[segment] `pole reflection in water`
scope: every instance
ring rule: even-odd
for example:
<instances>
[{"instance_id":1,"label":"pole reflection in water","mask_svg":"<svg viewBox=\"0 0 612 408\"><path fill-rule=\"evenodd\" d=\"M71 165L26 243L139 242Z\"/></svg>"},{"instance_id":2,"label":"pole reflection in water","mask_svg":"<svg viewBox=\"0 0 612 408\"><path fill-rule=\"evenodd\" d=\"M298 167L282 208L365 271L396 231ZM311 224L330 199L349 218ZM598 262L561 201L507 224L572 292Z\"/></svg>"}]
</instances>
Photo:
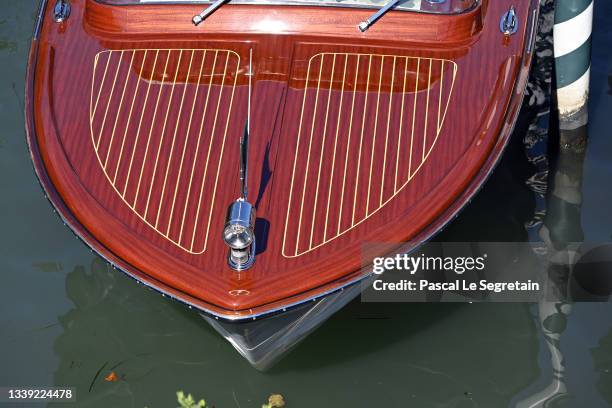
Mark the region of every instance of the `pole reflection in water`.
<instances>
[{"instance_id":1,"label":"pole reflection in water","mask_svg":"<svg viewBox=\"0 0 612 408\"><path fill-rule=\"evenodd\" d=\"M548 271L550 286L547 291L556 301L545 299L538 303L538 314L542 332L551 357L552 381L545 389L519 402L517 408L533 408L547 406L566 397L567 389L565 382L566 367L561 348L561 338L567 326L567 321L572 309L570 279L579 254L579 246L583 238L580 216L582 168L587 140L587 126L585 125L574 131L568 132L561 130L559 134L561 142L556 163L551 167L550 184L551 190L548 195L546 215L539 231L543 244L541 255L548 259Z\"/></svg>"},{"instance_id":2,"label":"pole reflection in water","mask_svg":"<svg viewBox=\"0 0 612 408\"><path fill-rule=\"evenodd\" d=\"M550 127L547 160L539 160L549 168L545 214L542 223L536 229L543 245L539 254L548 260L549 296L538 303L538 318L546 345L550 354L551 380L545 388L519 401L516 406L520 408L531 408L568 405L571 399L567 385L568 366L562 351L563 336L567 329L570 316L576 301L608 301L612 290L612 280L609 272L612 265L612 245L585 245L581 217L583 169L588 141L588 94L590 63L590 22L592 18L592 1L560 1L556 3L555 40L572 35L581 38L572 22L590 20L580 28L589 30L584 36L588 41L576 43L574 48L585 51L573 53L579 58L569 59L568 43L555 43L556 71L556 91L553 95L553 113ZM579 2L583 7L576 7Z\"/></svg>"}]
</instances>

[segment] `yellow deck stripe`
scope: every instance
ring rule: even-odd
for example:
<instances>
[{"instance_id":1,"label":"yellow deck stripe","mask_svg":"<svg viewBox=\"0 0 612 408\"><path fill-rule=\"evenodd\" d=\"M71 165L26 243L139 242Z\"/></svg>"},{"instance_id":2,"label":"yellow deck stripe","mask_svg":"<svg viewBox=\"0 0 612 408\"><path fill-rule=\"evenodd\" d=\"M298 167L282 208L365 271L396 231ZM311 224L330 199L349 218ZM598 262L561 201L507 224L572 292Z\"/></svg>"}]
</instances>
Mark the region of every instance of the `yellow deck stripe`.
<instances>
[{"instance_id":1,"label":"yellow deck stripe","mask_svg":"<svg viewBox=\"0 0 612 408\"><path fill-rule=\"evenodd\" d=\"M155 221L155 228L157 229L165 195L165 191L167 183L168 176L174 156L174 150L176 142L176 137L183 107L184 98L184 94L186 90L187 86L185 86L179 109L171 143L171 146L169 154L161 192L159 202L158 209ZM179 70L177 69L172 87L171 95L169 101L168 113L171 105L173 95L178 75ZM191 69L191 65L193 54L193 52L190 59L189 70ZM182 57L182 49L179 58L179 64ZM163 129L165 130L166 125L166 121L165 119ZM167 114L166 117L167 120Z\"/></svg>"},{"instance_id":2,"label":"yellow deck stripe","mask_svg":"<svg viewBox=\"0 0 612 408\"><path fill-rule=\"evenodd\" d=\"M406 56L405 61L404 77L401 97L402 97L401 103L400 114L400 120L398 128L398 137L396 159L396 163L394 185L394 195L397 191L397 189L399 166L399 160L401 148L401 137L403 126L404 107L405 99L406 85L408 74L408 58Z\"/></svg>"},{"instance_id":3,"label":"yellow deck stripe","mask_svg":"<svg viewBox=\"0 0 612 408\"><path fill-rule=\"evenodd\" d=\"M352 216L351 227L354 226L357 200L358 189L359 183L359 176L361 160L361 156L363 141L363 137L365 126L366 117L367 109L367 105L369 93L369 88L371 68L372 56L370 53L369 57L368 70L366 86L365 91L365 99L363 113L362 118L362 122L360 140L358 154L358 158L356 174L355 187L355 191L353 203L353 209ZM367 207L366 212L367 214Z\"/></svg>"},{"instance_id":4,"label":"yellow deck stripe","mask_svg":"<svg viewBox=\"0 0 612 408\"><path fill-rule=\"evenodd\" d=\"M193 178L195 167L197 161L201 138L202 128L204 123L204 119L206 115L206 110L210 93L212 86L213 75L216 65L218 51L216 51L213 63L211 77L207 92L204 109L202 113L202 118L198 134L192 167L190 174L186 199L181 220L181 224L180 228L178 241L181 242L182 236L184 229L184 224L189 201ZM198 83L198 89L199 89L202 73L202 69L206 56L206 49L203 54ZM194 99L194 105L192 108L191 116L193 113L197 96L197 90Z\"/></svg>"},{"instance_id":5,"label":"yellow deck stripe","mask_svg":"<svg viewBox=\"0 0 612 408\"><path fill-rule=\"evenodd\" d=\"M130 71L128 67L127 75L126 73L126 78L123 89L114 123L108 148L103 167L106 169L106 166L109 158L113 143L117 125L120 115L127 86L129 82L129 75ZM135 52L133 52L130 60L129 67L131 67L133 63ZM101 133L100 137L101 139L102 135Z\"/></svg>"},{"instance_id":6,"label":"yellow deck stripe","mask_svg":"<svg viewBox=\"0 0 612 408\"><path fill-rule=\"evenodd\" d=\"M97 109L97 108L103 87L105 80L108 68L113 51L111 50L112 51L107 51L108 55L108 56L105 68L98 93L97 95L96 102L90 115L90 121L92 121L95 116ZM97 66L98 58L98 54L95 61L94 68Z\"/></svg>"},{"instance_id":7,"label":"yellow deck stripe","mask_svg":"<svg viewBox=\"0 0 612 408\"><path fill-rule=\"evenodd\" d=\"M289 221L289 215L291 206L291 202L293 195L293 191L295 176L296 166L298 158L301 134L302 134L302 129L305 104L310 76L310 70L312 61L314 56L309 60L307 71L306 80L304 87L304 92L301 111L298 132L297 136L296 153L292 173L291 183L290 187L288 205L285 223L283 243L282 250L284 256L288 256L285 251L286 249L286 240Z\"/></svg>"},{"instance_id":8,"label":"yellow deck stripe","mask_svg":"<svg viewBox=\"0 0 612 408\"><path fill-rule=\"evenodd\" d=\"M112 181L113 186L116 181L116 179L121 162L125 142L128 129L130 124L134 106L138 92L139 87L144 69L144 61L146 60L147 52L149 50L145 50L143 57L142 65L138 76L133 98L130 108L124 131L117 164ZM134 50L134 54L138 51Z\"/></svg>"},{"instance_id":9,"label":"yellow deck stripe","mask_svg":"<svg viewBox=\"0 0 612 408\"><path fill-rule=\"evenodd\" d=\"M414 98L413 112L412 121L412 125L410 141L409 163L408 168L408 181L411 177L412 157L413 150L414 144L414 135L416 115L417 102L418 90L418 86L420 70L420 57L417 61L417 71L416 69L417 74L415 83Z\"/></svg>"},{"instance_id":10,"label":"yellow deck stripe","mask_svg":"<svg viewBox=\"0 0 612 408\"><path fill-rule=\"evenodd\" d=\"M204 246L207 246L208 239L210 235L210 228L215 201L222 161L225 144L227 137L227 133L229 128L230 118L231 114L227 114L226 123L225 127L223 140L221 145L221 149L213 191L209 213ZM229 108L228 112L231 112L231 108L233 104L233 102L240 64L240 59L238 58L236 67L234 79L234 83L232 87L232 93L230 99ZM229 51L227 59L229 60ZM224 80L225 78L225 71L224 73ZM227 66L227 61L226 62L226 68Z\"/></svg>"},{"instance_id":11,"label":"yellow deck stripe","mask_svg":"<svg viewBox=\"0 0 612 408\"><path fill-rule=\"evenodd\" d=\"M320 87L324 57L325 56L321 55L321 59L316 93L314 106L313 121L311 127L310 137L306 163L305 178L303 186L298 224L297 234L296 245L295 253L297 254L298 250L300 233L302 220L303 211L306 188L308 181L308 170L310 161L312 142L314 135L314 124L317 112L318 103L318 99Z\"/></svg>"},{"instance_id":12,"label":"yellow deck stripe","mask_svg":"<svg viewBox=\"0 0 612 408\"><path fill-rule=\"evenodd\" d=\"M432 65L432 61L433 60L429 59L429 63L428 82L426 102L425 117L424 128L423 139L422 158L423 162L425 158L425 152L427 139L428 121L429 106L430 98L431 76Z\"/></svg>"},{"instance_id":13,"label":"yellow deck stripe","mask_svg":"<svg viewBox=\"0 0 612 408\"><path fill-rule=\"evenodd\" d=\"M204 188L212 146L218 118L218 113L222 99L225 80L229 58L229 51L226 58L220 90L212 128L210 142L206 160L205 171L202 179L196 214L194 221L194 227L191 241L190 250L193 250L195 238L199 223L198 222ZM214 201L211 200L211 208L212 208ZM206 247L207 237L206 237L204 246ZM223 143L225 140L224 136ZM216 189L216 182L215 187Z\"/></svg>"},{"instance_id":14,"label":"yellow deck stripe","mask_svg":"<svg viewBox=\"0 0 612 408\"><path fill-rule=\"evenodd\" d=\"M321 169L323 161L325 144L326 139L327 127L329 112L329 107L331 98L332 90L336 59L336 54L334 54L333 58L330 82L327 101L326 111L324 123L321 153L319 162L317 180L314 200L313 219L311 225L310 237L310 241L309 245L312 246L312 242L314 233L314 226L316 222L316 213L318 197L320 181ZM313 124L313 130L314 128L314 122Z\"/></svg>"},{"instance_id":15,"label":"yellow deck stripe","mask_svg":"<svg viewBox=\"0 0 612 408\"><path fill-rule=\"evenodd\" d=\"M331 193L333 185L333 180L335 165L337 145L340 126L340 120L342 112L342 107L345 85L346 74L348 59L348 55L346 55L345 60L343 72L342 85L340 96L339 109L338 118L336 126L335 140L334 144L333 153L332 163L330 175L330 184L328 192L326 214L323 237L324 241L327 237L327 230L329 215L331 197Z\"/></svg>"},{"instance_id":16,"label":"yellow deck stripe","mask_svg":"<svg viewBox=\"0 0 612 408\"><path fill-rule=\"evenodd\" d=\"M382 173L380 195L379 206L382 205L384 189L385 176L387 153L388 142L391 116L393 97L393 88L394 86L395 74L396 56L393 57L392 74L389 98L389 104L387 124L386 130L385 143L384 156L382 169Z\"/></svg>"},{"instance_id":17,"label":"yellow deck stripe","mask_svg":"<svg viewBox=\"0 0 612 408\"><path fill-rule=\"evenodd\" d=\"M352 130L354 107L356 95L358 75L359 72L360 54L358 54L357 57L355 78L354 81L354 85L349 124L348 137L347 146L347 150L345 158L343 181L340 204L338 226L338 234L340 234L341 225L344 194L348 162L350 150L350 142Z\"/></svg>"},{"instance_id":18,"label":"yellow deck stripe","mask_svg":"<svg viewBox=\"0 0 612 408\"><path fill-rule=\"evenodd\" d=\"M139 174L137 186L133 204L132 203L132 207L135 208L137 203L142 177L146 163L148 155L148 151L150 146L150 142L153 130L158 109L159 103L163 89L164 82L167 74L167 69L172 51L168 51L168 55L166 61L158 95L156 101L153 117L150 124L150 128L148 136L140 172ZM162 129L162 138L164 133L165 129L165 123ZM173 93L174 87L174 83L173 83L170 101ZM179 57L179 64L180 62L180 55ZM146 219L146 212L144 215ZM168 104L170 107L171 103ZM181 54L182 56L182 49ZM176 80L176 73L175 78ZM178 68L177 71L178 74Z\"/></svg>"},{"instance_id":19,"label":"yellow deck stripe","mask_svg":"<svg viewBox=\"0 0 612 408\"><path fill-rule=\"evenodd\" d=\"M186 130L184 144L181 156L181 159L179 167L179 171L176 179L174 192L172 201L171 208L168 225L166 232L168 235L170 230L178 191L179 184L182 172L185 155L189 139L189 134L191 122L191 115L190 116L190 121ZM194 51L192 50L190 61L186 78L186 81L181 100L181 103L179 111L179 118L182 111L189 78L193 61ZM175 133L177 132L180 123L180 119L179 119L176 126ZM195 99L192 106L191 114L193 114L193 107L195 104Z\"/></svg>"},{"instance_id":20,"label":"yellow deck stripe","mask_svg":"<svg viewBox=\"0 0 612 408\"><path fill-rule=\"evenodd\" d=\"M124 53L123 49L120 54L118 65L114 76L113 81L106 108L104 114L100 131L100 135L97 142L96 149L98 148L103 135L103 133L108 113L112 100L112 98L116 84L118 75L121 65Z\"/></svg>"},{"instance_id":21,"label":"yellow deck stripe","mask_svg":"<svg viewBox=\"0 0 612 408\"><path fill-rule=\"evenodd\" d=\"M132 169L134 156L136 151L143 119L144 113L146 110L148 97L150 92L150 88L153 81L153 78L155 73L155 69L160 49L156 50L156 54L153 66L146 93L142 111L137 130L134 144L127 173L126 180L122 195L122 198L125 198L125 196L130 179L131 169ZM134 208L132 204L129 204L130 208Z\"/></svg>"},{"instance_id":22,"label":"yellow deck stripe","mask_svg":"<svg viewBox=\"0 0 612 408\"><path fill-rule=\"evenodd\" d=\"M168 102L168 106L163 125L153 168L153 173L150 179L149 189L145 206L144 215L147 216L153 189L155 182L155 176L157 172L160 153L162 148L170 109L173 106L172 101L175 88L179 71L179 68L182 57L182 49L179 55L179 59L172 86L170 96ZM189 71L188 71L183 92L183 99L181 99L181 103L177 117L177 120L175 124L175 137L176 135L176 129L178 128L180 121L183 104L184 94L187 88L188 82ZM189 69L190 70L194 51L193 49L191 55ZM172 153L169 154L168 167L170 166L170 162L172 158ZM158 209L162 208L162 201L159 202ZM155 227L157 230L157 219L156 221ZM163 189L162 191L162 200L163 198ZM172 143L174 146L174 138Z\"/></svg>"},{"instance_id":23,"label":"yellow deck stripe","mask_svg":"<svg viewBox=\"0 0 612 408\"><path fill-rule=\"evenodd\" d=\"M384 56L382 56L381 61L381 65L379 77L379 84L378 89L375 115L371 155L368 183L368 191L366 201L366 218L369 213L369 207L371 191L372 174L373 170L374 159L376 147L376 139L378 127L378 119L380 103L380 98L382 83L384 63Z\"/></svg>"}]
</instances>

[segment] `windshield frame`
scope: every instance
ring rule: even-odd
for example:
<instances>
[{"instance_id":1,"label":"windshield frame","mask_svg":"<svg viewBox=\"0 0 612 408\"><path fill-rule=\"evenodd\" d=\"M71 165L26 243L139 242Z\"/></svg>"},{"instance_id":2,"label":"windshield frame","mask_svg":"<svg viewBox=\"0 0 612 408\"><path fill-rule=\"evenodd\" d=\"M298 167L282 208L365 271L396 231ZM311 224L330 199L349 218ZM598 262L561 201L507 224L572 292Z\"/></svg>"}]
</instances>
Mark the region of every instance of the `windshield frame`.
<instances>
[{"instance_id":1,"label":"windshield frame","mask_svg":"<svg viewBox=\"0 0 612 408\"><path fill-rule=\"evenodd\" d=\"M262 6L298 6L355 8L376 10L385 5L385 1L378 3L368 3L362 0L346 0L346 2L341 2L337 0L230 0L231 4ZM469 12L481 5L482 0L447 0L438 4L434 2L430 2L426 0L417 0L419 4L427 3L430 8L425 10L412 7L406 7L404 3L408 3L412 0L407 0L394 8L395 11L414 12L416 13L455 16ZM213 4L215 0L94 0L95 2L108 5L119 6L162 5L170 6L175 5L208 5ZM459 10L454 11L442 10L435 10L442 7L448 3L472 3Z\"/></svg>"}]
</instances>

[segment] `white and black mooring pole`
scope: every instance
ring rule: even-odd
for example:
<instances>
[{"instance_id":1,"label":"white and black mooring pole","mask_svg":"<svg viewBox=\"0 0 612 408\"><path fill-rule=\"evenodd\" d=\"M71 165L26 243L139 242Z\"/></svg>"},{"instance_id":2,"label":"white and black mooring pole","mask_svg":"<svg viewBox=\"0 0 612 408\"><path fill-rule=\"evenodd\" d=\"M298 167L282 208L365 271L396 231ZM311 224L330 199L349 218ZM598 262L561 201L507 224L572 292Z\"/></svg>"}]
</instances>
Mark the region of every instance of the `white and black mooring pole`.
<instances>
[{"instance_id":1,"label":"white and black mooring pole","mask_svg":"<svg viewBox=\"0 0 612 408\"><path fill-rule=\"evenodd\" d=\"M589 91L591 56L591 40L593 16L593 0L557 0L555 4L554 49L557 90L556 92L560 124L561 129L575 129L586 124L588 120L587 106Z\"/></svg>"}]
</instances>

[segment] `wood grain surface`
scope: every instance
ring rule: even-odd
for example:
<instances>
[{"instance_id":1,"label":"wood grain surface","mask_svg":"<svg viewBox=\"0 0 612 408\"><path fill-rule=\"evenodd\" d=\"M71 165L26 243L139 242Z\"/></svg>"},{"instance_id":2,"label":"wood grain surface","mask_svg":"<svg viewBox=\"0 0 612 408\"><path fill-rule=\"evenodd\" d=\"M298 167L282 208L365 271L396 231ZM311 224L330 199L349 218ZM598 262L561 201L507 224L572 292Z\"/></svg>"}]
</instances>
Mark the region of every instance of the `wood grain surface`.
<instances>
[{"instance_id":1,"label":"wood grain surface","mask_svg":"<svg viewBox=\"0 0 612 408\"><path fill-rule=\"evenodd\" d=\"M369 262L360 255L363 243L420 241L432 235L463 206L483 181L503 149L519 109L531 57L527 51L537 0L515 3L520 26L516 35L507 38L499 32L499 19L513 3L505 0L484 2L472 11L452 16L393 11L363 34L355 26L372 10L298 6L226 5L197 28L189 21L200 5L104 5L93 0L73 0L71 17L60 25L52 20L52 5L46 6L39 36L32 43L26 97L28 139L36 171L51 202L74 231L99 253L138 280L184 302L221 317L239 319L273 311L331 292L364 275ZM226 263L227 249L220 238L227 207L239 194L239 141L247 114L249 52L253 53L249 198L257 207L258 254L254 268L237 274Z\"/></svg>"}]
</instances>

